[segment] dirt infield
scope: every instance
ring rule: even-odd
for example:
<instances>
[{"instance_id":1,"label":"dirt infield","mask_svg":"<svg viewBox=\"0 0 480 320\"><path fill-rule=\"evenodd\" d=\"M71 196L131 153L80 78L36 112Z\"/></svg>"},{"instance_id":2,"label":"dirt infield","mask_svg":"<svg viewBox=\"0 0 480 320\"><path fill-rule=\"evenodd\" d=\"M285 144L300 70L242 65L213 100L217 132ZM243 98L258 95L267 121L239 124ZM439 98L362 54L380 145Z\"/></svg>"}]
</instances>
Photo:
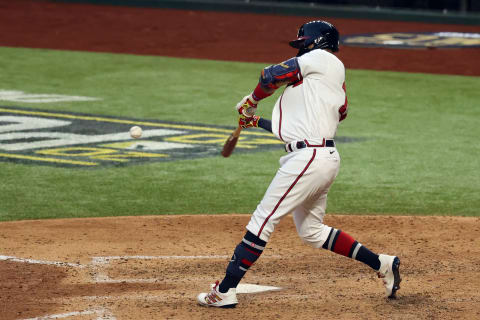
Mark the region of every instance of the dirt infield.
<instances>
[{"instance_id":1,"label":"dirt infield","mask_svg":"<svg viewBox=\"0 0 480 320\"><path fill-rule=\"evenodd\" d=\"M480 319L480 218L349 216L327 215L326 223L348 232L359 241L375 251L398 254L402 260L403 283L397 300L386 300L381 282L366 266L323 250L315 250L301 243L290 218L282 221L262 257L247 274L243 283L281 287L279 291L239 295L240 306L233 310L206 309L195 305L195 295L222 275L233 249L243 235L249 215L226 215L222 216L173 216L27 221L0 223L0 319L129 319L427 319ZM133 8L56 3L39 0L0 0L0 46L96 51L259 62L278 62L296 53L285 45L305 18L210 12ZM480 49L405 50L341 47L340 56L347 68L480 75ZM330 19L344 34L383 31L479 31L478 26L468 26L339 19Z\"/></svg>"},{"instance_id":2,"label":"dirt infield","mask_svg":"<svg viewBox=\"0 0 480 320\"><path fill-rule=\"evenodd\" d=\"M277 229L265 252L248 273L243 283L281 287L283 290L253 294L239 294L239 305L233 310L203 308L196 305L195 295L222 275L234 247L240 241L249 218L245 215L225 215L221 216L181 216L129 217L9 222L0 224L1 249L0 266L0 307L1 319L20 319L70 314L69 319L212 319L320 319L388 319L480 319L480 266L480 218L348 216L327 215L325 223L349 232L362 243L377 251L398 254L402 260L402 287L396 300L385 299L382 283L370 269L360 263L324 250L314 249L303 244L297 235L291 218L284 219Z\"/></svg>"}]
</instances>

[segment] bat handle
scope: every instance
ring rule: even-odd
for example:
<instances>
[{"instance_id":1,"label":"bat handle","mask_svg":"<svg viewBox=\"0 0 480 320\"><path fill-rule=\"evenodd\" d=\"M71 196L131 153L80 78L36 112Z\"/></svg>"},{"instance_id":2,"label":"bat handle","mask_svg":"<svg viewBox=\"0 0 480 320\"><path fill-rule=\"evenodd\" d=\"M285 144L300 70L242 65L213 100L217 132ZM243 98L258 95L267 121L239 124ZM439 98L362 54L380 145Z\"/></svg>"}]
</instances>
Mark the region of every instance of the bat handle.
<instances>
[{"instance_id":1,"label":"bat handle","mask_svg":"<svg viewBox=\"0 0 480 320\"><path fill-rule=\"evenodd\" d=\"M235 138L239 137L241 132L242 128L241 126L237 126L239 127L234 131L232 133L232 137Z\"/></svg>"}]
</instances>

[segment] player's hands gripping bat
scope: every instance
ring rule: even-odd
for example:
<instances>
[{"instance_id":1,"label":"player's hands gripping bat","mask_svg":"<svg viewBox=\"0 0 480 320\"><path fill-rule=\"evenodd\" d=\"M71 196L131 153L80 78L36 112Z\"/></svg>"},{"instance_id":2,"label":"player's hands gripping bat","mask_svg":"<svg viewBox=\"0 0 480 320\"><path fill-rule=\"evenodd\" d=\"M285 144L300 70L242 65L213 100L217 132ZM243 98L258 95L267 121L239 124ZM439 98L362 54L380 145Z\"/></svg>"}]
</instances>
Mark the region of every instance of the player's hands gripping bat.
<instances>
[{"instance_id":1,"label":"player's hands gripping bat","mask_svg":"<svg viewBox=\"0 0 480 320\"><path fill-rule=\"evenodd\" d=\"M232 153L237 143L242 129L245 128L254 126L252 122L258 123L259 117L255 117L255 114L257 106L257 102L249 94L239 102L236 107L237 110L240 115L239 122L239 126L232 133L228 138L224 145L221 153L223 157L229 157Z\"/></svg>"},{"instance_id":2,"label":"player's hands gripping bat","mask_svg":"<svg viewBox=\"0 0 480 320\"><path fill-rule=\"evenodd\" d=\"M243 117L249 118L253 116L256 112L258 101L253 98L252 94L245 96L236 106L236 108L239 114L245 116Z\"/></svg>"},{"instance_id":3,"label":"player's hands gripping bat","mask_svg":"<svg viewBox=\"0 0 480 320\"><path fill-rule=\"evenodd\" d=\"M259 116L253 115L255 116L248 118L243 117L245 116L240 116L239 119L239 125L237 129L231 134L225 143L221 153L223 155L222 156L226 157L230 156L233 151L235 147L239 137L242 129L253 127L258 127L258 122L260 118Z\"/></svg>"},{"instance_id":4,"label":"player's hands gripping bat","mask_svg":"<svg viewBox=\"0 0 480 320\"><path fill-rule=\"evenodd\" d=\"M239 127L243 128L242 129L254 127L258 127L260 118L260 117L255 115L252 117L247 118L243 116L240 116L239 119Z\"/></svg>"}]
</instances>

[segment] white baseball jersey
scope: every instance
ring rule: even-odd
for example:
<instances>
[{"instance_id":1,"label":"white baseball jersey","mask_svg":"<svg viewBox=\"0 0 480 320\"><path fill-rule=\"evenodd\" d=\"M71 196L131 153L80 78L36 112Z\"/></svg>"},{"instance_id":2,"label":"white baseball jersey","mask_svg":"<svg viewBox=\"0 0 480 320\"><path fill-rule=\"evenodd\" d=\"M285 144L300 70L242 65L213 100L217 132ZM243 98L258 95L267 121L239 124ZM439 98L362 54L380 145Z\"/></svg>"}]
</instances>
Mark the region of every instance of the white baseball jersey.
<instances>
[{"instance_id":1,"label":"white baseball jersey","mask_svg":"<svg viewBox=\"0 0 480 320\"><path fill-rule=\"evenodd\" d=\"M337 129L340 117L339 109L345 104L345 93L344 89L345 71L343 63L334 55L324 50L313 50L297 58L303 79L301 84L295 86L289 85L275 104L272 115L272 131L278 138L286 143L297 140L310 139L321 143L323 138L333 139Z\"/></svg>"},{"instance_id":2,"label":"white baseball jersey","mask_svg":"<svg viewBox=\"0 0 480 320\"><path fill-rule=\"evenodd\" d=\"M315 247L320 248L328 237L331 227L324 225L323 220L327 202L327 194L338 173L340 165L340 157L335 147L322 147L323 139L333 139L340 120L346 116L345 70L342 62L332 54L318 48L302 55L298 59L303 81L294 85L287 86L282 95L275 104L272 117L272 131L278 138L286 143L307 140L312 147L298 149L280 158L280 167L261 201L254 212L246 229L267 242L275 226L285 215L292 213L298 233L303 240Z\"/></svg>"}]
</instances>

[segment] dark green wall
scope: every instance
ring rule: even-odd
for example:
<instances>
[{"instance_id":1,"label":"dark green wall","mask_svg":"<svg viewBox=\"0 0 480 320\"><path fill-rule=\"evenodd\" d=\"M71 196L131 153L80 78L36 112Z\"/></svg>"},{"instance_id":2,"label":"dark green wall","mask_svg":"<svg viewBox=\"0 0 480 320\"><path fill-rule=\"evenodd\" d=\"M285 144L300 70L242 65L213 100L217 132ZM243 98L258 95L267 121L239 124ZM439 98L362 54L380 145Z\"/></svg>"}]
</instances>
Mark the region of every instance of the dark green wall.
<instances>
[{"instance_id":1,"label":"dark green wall","mask_svg":"<svg viewBox=\"0 0 480 320\"><path fill-rule=\"evenodd\" d=\"M56 2L69 2L103 4L114 5L148 7L222 11L249 12L268 14L273 14L334 17L341 18L372 19L404 21L416 21L436 23L453 24L480 25L480 13L466 13L451 11L411 10L413 9L362 6L358 5L354 6L346 4L338 5L338 3L353 1L355 0L339 0L335 1L331 0L303 1L291 1L273 0L267 1L223 0L49 0ZM390 2L394 0L363 0L363 2L373 2L378 3L383 1ZM430 0L400 0L400 2L405 1L410 1L425 2ZM336 3L337 5L333 5L321 4L320 2ZM480 0L466 0L469 1L480 1ZM360 2L360 0L354 2Z\"/></svg>"}]
</instances>

